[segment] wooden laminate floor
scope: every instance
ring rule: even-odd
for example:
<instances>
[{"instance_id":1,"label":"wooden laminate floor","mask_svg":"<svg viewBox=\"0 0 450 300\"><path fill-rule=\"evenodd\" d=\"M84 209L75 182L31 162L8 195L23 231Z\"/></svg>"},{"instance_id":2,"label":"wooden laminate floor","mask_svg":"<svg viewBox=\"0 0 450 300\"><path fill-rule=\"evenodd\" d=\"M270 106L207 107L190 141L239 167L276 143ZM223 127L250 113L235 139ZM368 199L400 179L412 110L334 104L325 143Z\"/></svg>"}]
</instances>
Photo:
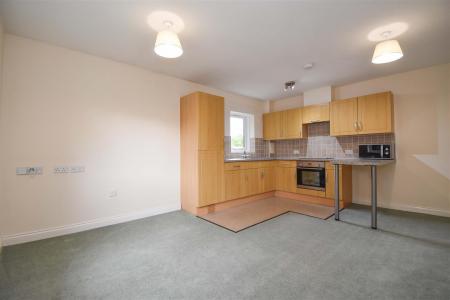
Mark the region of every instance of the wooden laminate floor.
<instances>
[{"instance_id":1,"label":"wooden laminate floor","mask_svg":"<svg viewBox=\"0 0 450 300\"><path fill-rule=\"evenodd\" d=\"M257 224L289 212L293 212L322 219L326 219L334 214L334 208L320 205L306 203L296 200L274 197L269 198L241 205L205 215L199 217L201 218L232 231L237 232Z\"/></svg>"}]
</instances>

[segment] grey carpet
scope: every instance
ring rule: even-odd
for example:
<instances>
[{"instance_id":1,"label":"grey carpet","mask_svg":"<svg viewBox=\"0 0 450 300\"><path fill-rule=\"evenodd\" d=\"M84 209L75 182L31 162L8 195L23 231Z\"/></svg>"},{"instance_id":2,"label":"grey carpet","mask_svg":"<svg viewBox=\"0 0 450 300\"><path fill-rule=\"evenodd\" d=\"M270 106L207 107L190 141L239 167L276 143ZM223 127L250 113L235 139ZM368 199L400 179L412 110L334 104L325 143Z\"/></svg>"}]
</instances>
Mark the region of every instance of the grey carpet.
<instances>
[{"instance_id":1,"label":"grey carpet","mask_svg":"<svg viewBox=\"0 0 450 300\"><path fill-rule=\"evenodd\" d=\"M286 214L240 232L234 233L183 212L175 212L127 223L51 239L4 248L1 256L0 279L0 299L450 299L450 219L384 210L380 212L379 225L381 230L369 230L369 211L365 207L353 206L341 212L343 221L336 223L332 217L327 221L293 213Z\"/></svg>"}]
</instances>

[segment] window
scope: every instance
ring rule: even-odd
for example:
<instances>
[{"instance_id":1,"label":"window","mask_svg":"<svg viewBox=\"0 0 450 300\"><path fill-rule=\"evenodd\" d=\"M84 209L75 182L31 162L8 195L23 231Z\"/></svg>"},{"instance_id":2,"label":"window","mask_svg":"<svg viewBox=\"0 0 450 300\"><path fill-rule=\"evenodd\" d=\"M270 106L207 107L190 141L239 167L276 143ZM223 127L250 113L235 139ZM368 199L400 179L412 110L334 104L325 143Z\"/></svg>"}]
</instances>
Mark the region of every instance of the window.
<instances>
[{"instance_id":1,"label":"window","mask_svg":"<svg viewBox=\"0 0 450 300\"><path fill-rule=\"evenodd\" d=\"M250 152L250 133L253 129L253 116L248 114L237 112L230 112L230 125L231 147L231 152L236 153Z\"/></svg>"}]
</instances>

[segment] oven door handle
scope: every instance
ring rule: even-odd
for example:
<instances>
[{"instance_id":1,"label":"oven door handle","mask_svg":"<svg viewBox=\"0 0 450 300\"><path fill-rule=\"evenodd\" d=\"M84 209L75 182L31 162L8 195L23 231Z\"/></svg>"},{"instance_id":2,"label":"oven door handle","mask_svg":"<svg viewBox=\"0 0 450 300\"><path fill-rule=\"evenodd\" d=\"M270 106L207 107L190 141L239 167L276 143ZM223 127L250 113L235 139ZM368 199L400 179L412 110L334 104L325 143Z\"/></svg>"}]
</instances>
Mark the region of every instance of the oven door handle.
<instances>
[{"instance_id":1,"label":"oven door handle","mask_svg":"<svg viewBox=\"0 0 450 300\"><path fill-rule=\"evenodd\" d=\"M314 170L321 171L325 169L323 168L307 167L306 167L297 167L298 170Z\"/></svg>"}]
</instances>

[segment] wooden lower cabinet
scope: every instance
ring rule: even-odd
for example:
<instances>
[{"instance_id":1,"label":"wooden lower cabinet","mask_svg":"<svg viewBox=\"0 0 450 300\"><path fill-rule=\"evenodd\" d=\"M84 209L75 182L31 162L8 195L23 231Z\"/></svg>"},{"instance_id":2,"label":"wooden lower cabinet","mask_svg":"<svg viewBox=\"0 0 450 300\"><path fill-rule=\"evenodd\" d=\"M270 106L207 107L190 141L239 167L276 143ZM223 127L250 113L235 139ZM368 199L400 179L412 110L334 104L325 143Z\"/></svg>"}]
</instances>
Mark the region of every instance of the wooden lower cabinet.
<instances>
[{"instance_id":1,"label":"wooden lower cabinet","mask_svg":"<svg viewBox=\"0 0 450 300\"><path fill-rule=\"evenodd\" d=\"M259 172L260 180L259 193L263 193L268 192L275 190L275 171L273 167L269 167L271 168L262 168L258 170Z\"/></svg>"},{"instance_id":2,"label":"wooden lower cabinet","mask_svg":"<svg viewBox=\"0 0 450 300\"><path fill-rule=\"evenodd\" d=\"M226 171L225 174L225 200L227 200L236 199L240 197L241 193L241 172L242 171L239 170L235 171Z\"/></svg>"},{"instance_id":3,"label":"wooden lower cabinet","mask_svg":"<svg viewBox=\"0 0 450 300\"><path fill-rule=\"evenodd\" d=\"M326 164L326 191L321 191L297 188L297 170L295 161L278 161L271 164L266 164L254 162L228 163L225 164L224 189L224 201L241 198L273 191L279 191L305 195L323 198L334 199L334 166L327 162ZM351 166L343 166L340 170L340 199L345 203L351 203L352 199L352 189L351 182L352 178Z\"/></svg>"},{"instance_id":4,"label":"wooden lower cabinet","mask_svg":"<svg viewBox=\"0 0 450 300\"><path fill-rule=\"evenodd\" d=\"M259 190L259 174L258 169L246 169L248 170L244 170L240 171L240 178L241 190L240 197L244 197L256 194L258 194Z\"/></svg>"},{"instance_id":5,"label":"wooden lower cabinet","mask_svg":"<svg viewBox=\"0 0 450 300\"><path fill-rule=\"evenodd\" d=\"M277 165L275 174L276 178L276 190L291 192L295 193L297 188L296 177L296 168L294 167L288 167L278 166Z\"/></svg>"},{"instance_id":6,"label":"wooden lower cabinet","mask_svg":"<svg viewBox=\"0 0 450 300\"><path fill-rule=\"evenodd\" d=\"M225 200L230 200L249 196L272 191L275 191L275 172L274 167L263 165L259 166L257 163L251 162L245 163L227 163L225 166L225 174L224 178L225 184Z\"/></svg>"}]
</instances>

